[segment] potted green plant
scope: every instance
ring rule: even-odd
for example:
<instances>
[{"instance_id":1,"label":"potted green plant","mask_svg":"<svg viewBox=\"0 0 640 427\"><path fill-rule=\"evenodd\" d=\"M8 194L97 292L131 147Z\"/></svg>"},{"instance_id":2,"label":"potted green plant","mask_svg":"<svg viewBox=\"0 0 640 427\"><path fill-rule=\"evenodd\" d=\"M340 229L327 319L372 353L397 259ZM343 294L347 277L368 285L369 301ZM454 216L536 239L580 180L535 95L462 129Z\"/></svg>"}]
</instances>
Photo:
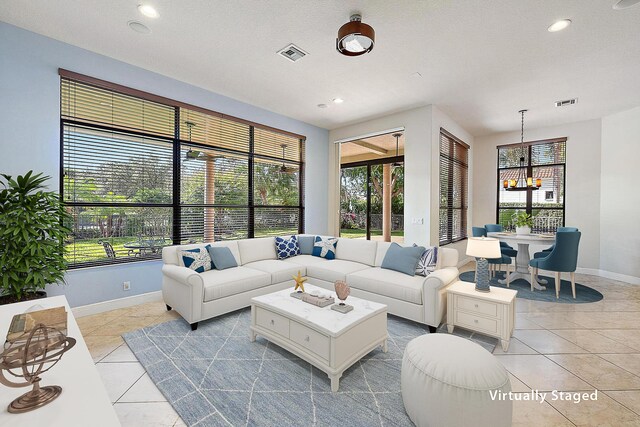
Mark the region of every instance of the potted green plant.
<instances>
[{"instance_id":1,"label":"potted green plant","mask_svg":"<svg viewBox=\"0 0 640 427\"><path fill-rule=\"evenodd\" d=\"M44 289L47 284L64 282L64 275L68 266L64 256L64 244L71 231L67 226L71 218L64 208L58 194L54 192L46 191L45 183L50 177L30 171L23 176L19 176L14 180L10 175L0 174L5 179L0 181L4 188L0 192L0 304L4 304L47 296Z\"/></svg>"},{"instance_id":2,"label":"potted green plant","mask_svg":"<svg viewBox=\"0 0 640 427\"><path fill-rule=\"evenodd\" d=\"M518 211L512 215L511 220L512 224L516 229L516 235L524 235L531 234L531 228L533 225L533 220L532 216L523 211Z\"/></svg>"}]
</instances>

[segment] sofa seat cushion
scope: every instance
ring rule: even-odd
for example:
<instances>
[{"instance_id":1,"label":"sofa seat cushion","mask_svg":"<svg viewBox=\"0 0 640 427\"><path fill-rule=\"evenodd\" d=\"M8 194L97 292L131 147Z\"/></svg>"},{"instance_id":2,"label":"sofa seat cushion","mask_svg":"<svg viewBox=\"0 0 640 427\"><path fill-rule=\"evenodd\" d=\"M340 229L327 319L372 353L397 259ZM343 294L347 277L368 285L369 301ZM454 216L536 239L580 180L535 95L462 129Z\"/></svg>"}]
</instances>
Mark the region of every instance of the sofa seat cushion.
<instances>
[{"instance_id":1,"label":"sofa seat cushion","mask_svg":"<svg viewBox=\"0 0 640 427\"><path fill-rule=\"evenodd\" d=\"M283 260L284 262L291 263L304 267L306 273L306 267L312 265L323 264L329 261L321 257L317 257L310 255L299 255L294 257Z\"/></svg>"},{"instance_id":2,"label":"sofa seat cushion","mask_svg":"<svg viewBox=\"0 0 640 427\"><path fill-rule=\"evenodd\" d=\"M330 260L320 264L314 264L307 266L307 276L333 283L337 280L345 280L348 274L371 268L367 265L355 262L342 260Z\"/></svg>"},{"instance_id":3,"label":"sofa seat cushion","mask_svg":"<svg viewBox=\"0 0 640 427\"><path fill-rule=\"evenodd\" d=\"M292 280L294 275L295 277L299 270L302 276L306 276L306 270L305 266L292 263L288 263L278 260L262 260L243 265L245 267L255 269L267 273L271 275L271 284L281 283L287 281Z\"/></svg>"},{"instance_id":4,"label":"sofa seat cushion","mask_svg":"<svg viewBox=\"0 0 640 427\"><path fill-rule=\"evenodd\" d=\"M415 304L423 304L423 299L422 291L424 282L426 278L418 275L414 276L410 276L396 271L376 267L352 273L347 275L346 281L351 287L376 294L381 295Z\"/></svg>"},{"instance_id":5,"label":"sofa seat cushion","mask_svg":"<svg viewBox=\"0 0 640 427\"><path fill-rule=\"evenodd\" d=\"M271 275L265 272L249 268L243 267L236 267L223 270L212 270L199 274L202 278L204 286L204 302L210 301L253 290L262 287L271 285Z\"/></svg>"}]
</instances>

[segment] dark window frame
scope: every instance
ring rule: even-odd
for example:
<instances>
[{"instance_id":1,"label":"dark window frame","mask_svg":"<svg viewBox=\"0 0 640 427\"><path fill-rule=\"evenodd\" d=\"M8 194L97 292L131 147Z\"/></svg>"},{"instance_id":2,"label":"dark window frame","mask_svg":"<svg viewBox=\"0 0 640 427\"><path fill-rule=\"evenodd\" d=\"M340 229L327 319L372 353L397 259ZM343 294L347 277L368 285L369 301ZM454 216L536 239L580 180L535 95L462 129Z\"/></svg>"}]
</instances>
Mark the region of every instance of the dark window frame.
<instances>
[{"instance_id":1,"label":"dark window frame","mask_svg":"<svg viewBox=\"0 0 640 427\"><path fill-rule=\"evenodd\" d=\"M540 167L561 167L563 172L562 187L563 198L562 199L562 208L555 207L533 206L533 191L545 191L539 190L526 189L526 200L524 208L527 214L532 215L534 210L551 210L555 211L562 210L562 226L565 226L566 214L566 147L567 137L555 138L525 142L524 145L527 151L525 158L527 174L528 177L533 176L533 168ZM558 163L548 163L536 165L532 164L532 155L533 147L538 145L553 144L564 143L564 162ZM521 207L500 207L500 193L503 189L503 181L500 179L501 171L510 170L518 170L520 166L500 167L500 149L512 148L521 146L520 142L512 144L501 145L497 146L497 171L496 180L497 184L496 201L496 224L500 223L500 210L524 209ZM542 230L547 232L556 230Z\"/></svg>"},{"instance_id":2,"label":"dark window frame","mask_svg":"<svg viewBox=\"0 0 640 427\"><path fill-rule=\"evenodd\" d=\"M438 224L440 224L440 215L442 210L446 210L446 238L442 239L440 235L440 228L438 234L439 246L443 246L468 239L467 228L469 182L469 162L470 146L443 128L440 128L438 144L439 150L439 186L444 171L441 167L444 160L448 164L447 177L448 188L447 203L444 207L441 203L440 192L440 187L438 192L439 204L439 220ZM462 197L461 208L454 207L454 200L453 196L454 186L454 166L461 167L465 172L465 182L460 190ZM453 153L456 144L466 151L467 159L467 163L461 162L453 156L448 156L441 151L441 141L443 137L447 138L449 142L449 153ZM453 223L454 211L461 211L461 218L460 237L453 238L454 231L452 225Z\"/></svg>"},{"instance_id":3,"label":"dark window frame","mask_svg":"<svg viewBox=\"0 0 640 427\"><path fill-rule=\"evenodd\" d=\"M236 207L248 209L247 234L249 238L255 238L255 209L264 210L286 208L298 210L298 234L304 233L305 227L304 216L305 212L304 201L305 151L306 136L301 135L231 116L155 95L124 86L61 69L59 69L61 88L64 80L75 82L120 94L131 96L142 100L174 107L174 133L172 137L162 136L134 129L124 129L103 124L85 122L62 117L62 105L60 111L60 145L59 170L60 182L59 189L60 197L64 200L65 154L65 126L75 126L157 139L172 144L173 149L172 162L172 203L92 202L83 202L65 201L64 205L70 207L162 207L172 209L172 245L184 244L181 225L181 207L216 207L231 208ZM181 154L184 145L201 147L205 149L226 152L246 157L249 163L248 177L249 185L246 205L200 204L193 205L181 203L180 191L181 187ZM298 160L286 159L286 163L299 167L298 186L298 205L263 205L254 203L253 169L254 159L261 159L282 162L282 157L254 153L254 131L257 128L297 139L300 156ZM193 141L188 141L180 138L181 108L195 110L205 114L248 125L250 145L249 151L236 150L209 144L203 144ZM69 268L73 269L154 260L161 258L161 252L139 257L106 258L87 262L69 263Z\"/></svg>"},{"instance_id":4,"label":"dark window frame","mask_svg":"<svg viewBox=\"0 0 640 427\"><path fill-rule=\"evenodd\" d=\"M366 201L366 225L365 229L366 235L366 240L371 240L371 199L372 195L371 190L372 181L371 168L373 166L396 163L402 163L404 169L404 155L388 157L383 158L367 160L341 164L340 166L340 170L358 167L366 167L367 176L366 177L367 184Z\"/></svg>"}]
</instances>

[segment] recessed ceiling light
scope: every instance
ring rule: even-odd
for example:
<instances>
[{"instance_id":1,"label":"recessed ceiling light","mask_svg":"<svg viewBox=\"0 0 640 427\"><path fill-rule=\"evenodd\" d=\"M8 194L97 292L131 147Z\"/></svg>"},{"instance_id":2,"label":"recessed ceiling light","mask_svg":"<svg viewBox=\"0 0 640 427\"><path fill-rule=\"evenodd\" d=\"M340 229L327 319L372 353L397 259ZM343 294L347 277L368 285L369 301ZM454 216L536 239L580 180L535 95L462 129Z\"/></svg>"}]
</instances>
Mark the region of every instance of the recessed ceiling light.
<instances>
[{"instance_id":1,"label":"recessed ceiling light","mask_svg":"<svg viewBox=\"0 0 640 427\"><path fill-rule=\"evenodd\" d=\"M145 16L151 18L155 18L159 17L159 14L157 10L152 6L148 4L139 4L138 7L139 12Z\"/></svg>"},{"instance_id":2,"label":"recessed ceiling light","mask_svg":"<svg viewBox=\"0 0 640 427\"><path fill-rule=\"evenodd\" d=\"M323 109L328 107L328 105L323 103L319 104L317 104L318 109L319 108L322 108Z\"/></svg>"},{"instance_id":3,"label":"recessed ceiling light","mask_svg":"<svg viewBox=\"0 0 640 427\"><path fill-rule=\"evenodd\" d=\"M128 21L128 26L133 30L139 33L144 34L148 34L151 32L150 28L138 21Z\"/></svg>"},{"instance_id":4,"label":"recessed ceiling light","mask_svg":"<svg viewBox=\"0 0 640 427\"><path fill-rule=\"evenodd\" d=\"M555 22L551 25L548 27L548 31L551 32L557 32L565 29L573 22L569 19L563 19Z\"/></svg>"},{"instance_id":5,"label":"recessed ceiling light","mask_svg":"<svg viewBox=\"0 0 640 427\"><path fill-rule=\"evenodd\" d=\"M619 0L618 2L613 5L613 9L619 10L628 8L637 4L640 3L640 0Z\"/></svg>"},{"instance_id":6,"label":"recessed ceiling light","mask_svg":"<svg viewBox=\"0 0 640 427\"><path fill-rule=\"evenodd\" d=\"M339 104L344 102L345 101L341 98L334 98L333 101L334 103Z\"/></svg>"}]
</instances>

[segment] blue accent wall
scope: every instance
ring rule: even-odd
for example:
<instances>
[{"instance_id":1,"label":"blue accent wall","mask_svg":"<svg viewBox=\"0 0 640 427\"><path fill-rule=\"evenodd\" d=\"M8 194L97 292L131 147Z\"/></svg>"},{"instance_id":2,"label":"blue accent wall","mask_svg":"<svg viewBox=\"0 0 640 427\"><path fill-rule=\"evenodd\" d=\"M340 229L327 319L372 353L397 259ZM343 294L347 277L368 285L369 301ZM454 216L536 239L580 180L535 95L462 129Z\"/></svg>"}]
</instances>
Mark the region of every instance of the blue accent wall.
<instances>
[{"instance_id":1,"label":"blue accent wall","mask_svg":"<svg viewBox=\"0 0 640 427\"><path fill-rule=\"evenodd\" d=\"M31 169L52 176L51 186L55 190L59 189L60 157L60 96L58 68L62 68L267 125L307 136L306 150L305 219L306 230L311 233L327 234L328 224L327 204L329 191L326 178L329 159L329 138L327 130L265 110L150 71L0 22L0 127L2 131L0 138L0 172L13 175L22 174ZM65 294L73 307L161 290L161 261L144 262L68 271L65 285L47 287L50 295ZM131 281L131 291L122 291L124 281Z\"/></svg>"}]
</instances>

